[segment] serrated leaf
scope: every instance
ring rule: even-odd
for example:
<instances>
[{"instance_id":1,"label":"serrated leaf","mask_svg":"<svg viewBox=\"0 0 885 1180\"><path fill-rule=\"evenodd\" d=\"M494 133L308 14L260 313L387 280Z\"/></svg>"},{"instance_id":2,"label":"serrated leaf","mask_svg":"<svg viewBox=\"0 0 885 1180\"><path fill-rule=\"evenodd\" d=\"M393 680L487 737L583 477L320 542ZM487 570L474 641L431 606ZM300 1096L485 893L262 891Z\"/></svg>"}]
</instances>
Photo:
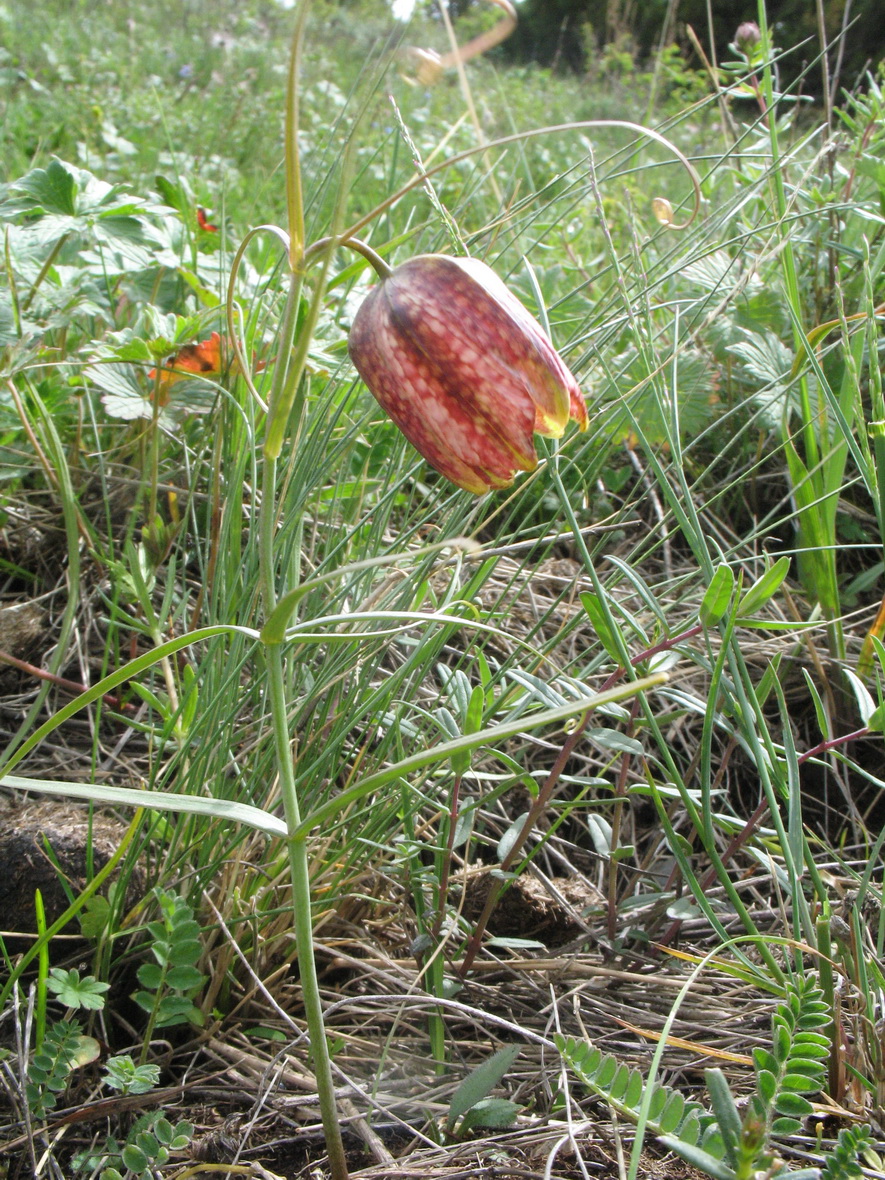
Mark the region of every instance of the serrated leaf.
<instances>
[{"instance_id":1,"label":"serrated leaf","mask_svg":"<svg viewBox=\"0 0 885 1180\"><path fill-rule=\"evenodd\" d=\"M110 989L110 984L98 981L93 976L86 976L81 979L77 969L64 970L59 968L52 968L47 981L47 988L57 996L59 1002L70 1008L82 1008L95 1011L101 1010L105 1003L105 993Z\"/></svg>"},{"instance_id":2,"label":"serrated leaf","mask_svg":"<svg viewBox=\"0 0 885 1180\"><path fill-rule=\"evenodd\" d=\"M160 174L155 176L155 185L165 204L181 213L187 212L193 203L193 196L185 188L185 183L175 182Z\"/></svg>"},{"instance_id":3,"label":"serrated leaf","mask_svg":"<svg viewBox=\"0 0 885 1180\"><path fill-rule=\"evenodd\" d=\"M78 187L73 166L67 166L56 157L44 168L33 169L12 186L14 190L26 193L47 213L53 213L74 217L77 212L76 198Z\"/></svg>"},{"instance_id":4,"label":"serrated leaf","mask_svg":"<svg viewBox=\"0 0 885 1180\"><path fill-rule=\"evenodd\" d=\"M479 1101L487 1097L489 1093L501 1080L513 1064L520 1051L520 1045L506 1045L481 1064L462 1080L451 1100L446 1124L451 1128L460 1116L464 1114Z\"/></svg>"},{"instance_id":5,"label":"serrated leaf","mask_svg":"<svg viewBox=\"0 0 885 1180\"><path fill-rule=\"evenodd\" d=\"M99 893L89 898L78 916L81 934L88 939L97 939L106 930L110 915L110 905L106 898Z\"/></svg>"}]
</instances>

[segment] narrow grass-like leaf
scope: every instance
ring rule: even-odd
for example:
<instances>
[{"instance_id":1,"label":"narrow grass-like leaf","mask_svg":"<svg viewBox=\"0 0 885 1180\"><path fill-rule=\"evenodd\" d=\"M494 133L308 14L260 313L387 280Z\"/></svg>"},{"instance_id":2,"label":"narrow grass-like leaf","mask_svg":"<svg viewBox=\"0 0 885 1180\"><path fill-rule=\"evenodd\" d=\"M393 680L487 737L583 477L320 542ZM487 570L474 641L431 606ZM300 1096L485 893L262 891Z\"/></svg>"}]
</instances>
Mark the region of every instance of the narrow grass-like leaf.
<instances>
[{"instance_id":1,"label":"narrow grass-like leaf","mask_svg":"<svg viewBox=\"0 0 885 1180\"><path fill-rule=\"evenodd\" d=\"M183 795L170 792L146 791L96 784L25 778L8 774L0 781L1 785L19 790L86 800L113 806L127 806L194 814L235 823L241 823L270 835L284 838L288 835L285 821L259 808L226 799Z\"/></svg>"},{"instance_id":2,"label":"narrow grass-like leaf","mask_svg":"<svg viewBox=\"0 0 885 1180\"><path fill-rule=\"evenodd\" d=\"M741 1121L731 1091L724 1074L718 1069L712 1069L705 1072L705 1078L713 1110L722 1138L727 1158L731 1160L735 1158L741 1135Z\"/></svg>"}]
</instances>

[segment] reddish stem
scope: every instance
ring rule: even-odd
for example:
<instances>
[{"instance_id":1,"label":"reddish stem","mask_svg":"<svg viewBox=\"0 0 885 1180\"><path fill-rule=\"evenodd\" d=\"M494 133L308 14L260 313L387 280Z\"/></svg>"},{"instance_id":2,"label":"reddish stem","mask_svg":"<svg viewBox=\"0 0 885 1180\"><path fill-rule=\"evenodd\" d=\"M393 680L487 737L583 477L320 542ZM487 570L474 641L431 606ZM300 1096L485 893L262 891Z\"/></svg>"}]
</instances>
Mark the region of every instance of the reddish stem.
<instances>
[{"instance_id":1,"label":"reddish stem","mask_svg":"<svg viewBox=\"0 0 885 1180\"><path fill-rule=\"evenodd\" d=\"M0 662L8 664L34 677L48 681L56 686L67 690L79 695L87 691L87 686L56 675L17 658L5 651L0 650ZM111 694L104 694L103 699L108 706L119 711L132 710L132 705Z\"/></svg>"},{"instance_id":2,"label":"reddish stem","mask_svg":"<svg viewBox=\"0 0 885 1180\"><path fill-rule=\"evenodd\" d=\"M816 746L798 756L798 761L800 765L810 758L833 749L859 738L866 736L871 732L867 726L847 734L823 741Z\"/></svg>"}]
</instances>

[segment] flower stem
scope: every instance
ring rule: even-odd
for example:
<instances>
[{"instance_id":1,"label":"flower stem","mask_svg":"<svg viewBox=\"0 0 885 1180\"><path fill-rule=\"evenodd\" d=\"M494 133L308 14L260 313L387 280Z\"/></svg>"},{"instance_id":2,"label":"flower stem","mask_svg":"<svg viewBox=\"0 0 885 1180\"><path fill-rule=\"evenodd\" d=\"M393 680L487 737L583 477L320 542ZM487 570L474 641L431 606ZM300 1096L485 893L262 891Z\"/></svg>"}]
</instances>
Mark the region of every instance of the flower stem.
<instances>
[{"instance_id":1,"label":"flower stem","mask_svg":"<svg viewBox=\"0 0 885 1180\"><path fill-rule=\"evenodd\" d=\"M287 847L293 892L294 927L301 984L312 1059L332 1180L347 1180L348 1172L338 1115L314 952L308 855L305 840L289 838ZM274 644L267 647L266 654L269 679L269 697L280 787L289 832L295 831L301 821L288 728L282 645Z\"/></svg>"},{"instance_id":2,"label":"flower stem","mask_svg":"<svg viewBox=\"0 0 885 1180\"><path fill-rule=\"evenodd\" d=\"M296 342L304 272L304 214L298 138L298 91L302 42L309 0L300 0L296 12L286 98L286 169L288 229L289 288L279 332L278 360L269 401L265 438L259 528L260 589L264 619L270 618L278 599L277 575L274 543L278 518L277 487L278 462L290 420L294 419L294 446L300 433L306 409L306 390L302 379L323 293L324 274L320 278ZM288 832L287 847L291 880L295 938L307 1029L332 1180L348 1180L348 1171L337 1108L314 950L309 865L305 834L297 838L292 835L302 823L288 723L285 652L281 643L272 642L265 645L270 713L280 790ZM296 564L291 568L289 581L299 581L301 568ZM280 594L290 589L281 578ZM229 320L233 304L229 299Z\"/></svg>"}]
</instances>

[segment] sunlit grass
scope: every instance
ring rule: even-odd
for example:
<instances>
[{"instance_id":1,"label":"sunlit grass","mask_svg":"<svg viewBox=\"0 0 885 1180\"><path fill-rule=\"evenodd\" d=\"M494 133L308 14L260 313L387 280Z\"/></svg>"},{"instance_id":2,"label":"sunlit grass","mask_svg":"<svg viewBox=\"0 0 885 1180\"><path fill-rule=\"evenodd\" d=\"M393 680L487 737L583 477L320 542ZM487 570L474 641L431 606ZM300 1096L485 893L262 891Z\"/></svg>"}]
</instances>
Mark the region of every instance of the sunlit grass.
<instances>
[{"instance_id":1,"label":"sunlit grass","mask_svg":"<svg viewBox=\"0 0 885 1180\"><path fill-rule=\"evenodd\" d=\"M416 984L442 1003L485 936L463 914L462 880L483 866L593 880L603 900L586 919L625 960L676 939L685 920L765 992L833 954L860 996L855 1036L868 1039L879 1012L881 924L869 944L835 948L821 926L840 905L833 869L879 900L881 841L873 842L882 768L878 737L841 747L846 734L882 732L875 641L857 665L881 575L881 448L866 427L885 415L876 363L883 257L874 157L881 148L881 98L875 85L850 111L846 170L829 170L817 128L783 119L776 148L761 112L733 103L738 135L724 150L713 94L686 110L670 97L658 124L699 170L701 213L682 231L659 224L650 201L663 196L687 220L692 184L677 161L624 127L562 132L461 161L383 212L363 233L391 264L461 243L492 266L542 321L588 394L590 431L543 447L538 472L478 501L432 474L357 381L346 351L347 328L371 279L361 257L333 250L322 289L309 271L297 323L315 299L317 322L277 466L267 466L264 409L291 343L282 336L288 267L279 234L252 239L234 281L232 317L258 398L233 360L224 306L235 250L248 227L283 223L286 206L280 127L291 16L270 6L219 6L210 29L186 5L100 8L46 5L52 48L31 23L5 15L19 74L8 78L1 215L9 228L0 316L4 387L0 399L7 530L64 537L49 569L11 546L4 591L10 602L35 593L18 575L24 564L53 604L51 639L32 661L86 682L120 674L123 708L96 690L78 730L71 719L14 771L247 805L280 817L280 728L285 727L304 824L322 817L308 844L314 922L332 929L354 911L392 924L399 957L417 965ZM300 134L307 243L368 213L414 175L413 149L427 167L476 142L456 86L424 90L399 75L389 21L341 27L341 9L317 1L306 44ZM180 891L219 941L222 921L257 978L276 978L295 957L285 842L217 817L149 809L125 854L123 881L89 950L99 979L121 975L152 914L151 886ZM568 80L484 64L470 74L486 138L604 110L607 96ZM580 740L532 716L591 697L615 677L666 667L670 681L594 716ZM162 407L156 370L168 355L216 330L224 336L225 369L172 385ZM274 687L261 643L271 580L280 592L302 588ZM247 976L227 946L204 1013L223 1027ZM63 703L48 686L15 713L23 741ZM431 754L446 740L505 726L468 757ZM439 1068L451 1054L438 1013L426 1035ZM50 200L74 173L49 165L54 154L82 170L56 209ZM121 188L103 196L88 176ZM775 953L764 938L793 939ZM61 773L51 743L71 762Z\"/></svg>"}]
</instances>

